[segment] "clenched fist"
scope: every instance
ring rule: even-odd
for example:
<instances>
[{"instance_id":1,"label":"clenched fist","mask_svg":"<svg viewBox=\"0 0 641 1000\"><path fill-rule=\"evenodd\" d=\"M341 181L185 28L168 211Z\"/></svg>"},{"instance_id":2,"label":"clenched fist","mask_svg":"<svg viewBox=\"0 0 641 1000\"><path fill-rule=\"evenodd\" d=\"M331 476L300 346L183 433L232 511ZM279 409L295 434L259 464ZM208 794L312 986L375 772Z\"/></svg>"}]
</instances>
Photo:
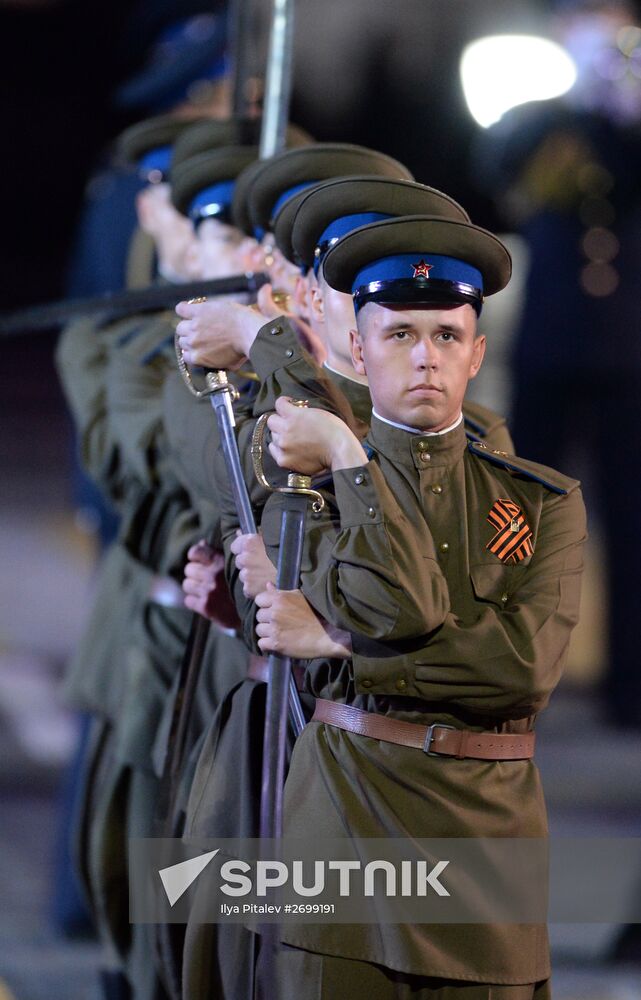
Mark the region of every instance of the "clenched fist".
<instances>
[{"instance_id":1,"label":"clenched fist","mask_svg":"<svg viewBox=\"0 0 641 1000\"><path fill-rule=\"evenodd\" d=\"M236 566L239 570L239 576L245 596L255 598L258 593L264 590L269 582L276 583L276 569L268 557L262 537L258 534L243 534L239 532L230 547L235 557Z\"/></svg>"},{"instance_id":2,"label":"clenched fist","mask_svg":"<svg viewBox=\"0 0 641 1000\"><path fill-rule=\"evenodd\" d=\"M306 475L314 475L328 469L336 470L367 464L368 458L358 440L345 423L337 416L319 408L295 406L289 398L282 396L276 402L276 413L270 416L267 423L271 433L270 452L279 466Z\"/></svg>"},{"instance_id":3,"label":"clenched fist","mask_svg":"<svg viewBox=\"0 0 641 1000\"><path fill-rule=\"evenodd\" d=\"M264 591L257 595L256 633L259 638L258 645L263 653L274 652L300 659L311 659L323 656L332 657L351 657L351 639L348 633L335 628L319 617L307 601L300 590L280 591L271 582Z\"/></svg>"},{"instance_id":4,"label":"clenched fist","mask_svg":"<svg viewBox=\"0 0 641 1000\"><path fill-rule=\"evenodd\" d=\"M190 365L199 365L207 368L235 370L244 362L258 332L265 322L265 317L254 308L229 300L208 299L204 302L179 302L175 311L181 318L176 330L185 361Z\"/></svg>"}]
</instances>

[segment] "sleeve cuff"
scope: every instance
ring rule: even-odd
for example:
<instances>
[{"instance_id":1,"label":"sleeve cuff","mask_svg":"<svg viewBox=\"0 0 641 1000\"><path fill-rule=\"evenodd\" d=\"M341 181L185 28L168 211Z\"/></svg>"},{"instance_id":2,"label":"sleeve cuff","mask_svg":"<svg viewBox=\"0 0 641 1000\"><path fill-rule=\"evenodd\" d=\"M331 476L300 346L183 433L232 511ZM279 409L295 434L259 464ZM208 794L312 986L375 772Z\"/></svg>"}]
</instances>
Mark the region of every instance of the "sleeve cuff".
<instances>
[{"instance_id":1,"label":"sleeve cuff","mask_svg":"<svg viewBox=\"0 0 641 1000\"><path fill-rule=\"evenodd\" d=\"M422 697L421 691L416 682L415 667L411 654L393 651L374 640L352 634L352 666L355 690L357 694L369 693L380 695L401 695L411 697Z\"/></svg>"}]
</instances>

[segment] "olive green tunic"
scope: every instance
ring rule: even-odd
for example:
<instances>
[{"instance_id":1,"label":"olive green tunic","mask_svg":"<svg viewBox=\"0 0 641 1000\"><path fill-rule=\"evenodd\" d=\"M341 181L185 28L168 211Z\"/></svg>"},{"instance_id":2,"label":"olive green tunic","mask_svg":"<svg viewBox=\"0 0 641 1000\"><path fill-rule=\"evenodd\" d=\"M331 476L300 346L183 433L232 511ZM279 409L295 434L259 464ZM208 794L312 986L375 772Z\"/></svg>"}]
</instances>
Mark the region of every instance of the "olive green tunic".
<instances>
[{"instance_id":1,"label":"olive green tunic","mask_svg":"<svg viewBox=\"0 0 641 1000\"><path fill-rule=\"evenodd\" d=\"M81 461L85 469L121 516L120 535L103 557L99 570L93 605L85 628L68 666L64 686L64 695L72 706L111 720L116 717L121 695L114 674L114 665L126 658L126 642L130 627L150 586L149 572L132 558L123 542L130 510L136 505L140 490L137 482L127 471L122 459L122 452L109 421L106 382L108 359L118 345L137 335L152 320L139 317L130 317L114 323L106 323L94 319L80 320L69 325L60 336L56 352L57 368L75 424Z\"/></svg>"},{"instance_id":2,"label":"olive green tunic","mask_svg":"<svg viewBox=\"0 0 641 1000\"><path fill-rule=\"evenodd\" d=\"M373 458L365 467L334 473L330 505L323 516L309 519L301 587L313 607L325 618L352 634L352 660L309 663L308 686L315 695L411 721L508 732L528 731L560 678L572 629L578 618L585 512L577 483L534 463L497 456L485 446L468 442L462 425L444 435L411 434L374 417L369 438ZM533 761L498 762L434 757L412 749L367 738L312 722L295 744L286 786L285 834L294 837L538 837L546 834L546 815L537 768ZM377 926L285 926L281 937L289 944L321 954L376 963L404 973L458 980L503 984L531 984L549 977L546 928L538 925L494 926L473 925L387 926L383 935ZM504 564L486 548L495 531L486 519L496 499L509 498L521 508L533 533L534 553L515 566ZM268 502L262 521L264 539L274 558L278 541L281 501L277 495Z\"/></svg>"}]
</instances>

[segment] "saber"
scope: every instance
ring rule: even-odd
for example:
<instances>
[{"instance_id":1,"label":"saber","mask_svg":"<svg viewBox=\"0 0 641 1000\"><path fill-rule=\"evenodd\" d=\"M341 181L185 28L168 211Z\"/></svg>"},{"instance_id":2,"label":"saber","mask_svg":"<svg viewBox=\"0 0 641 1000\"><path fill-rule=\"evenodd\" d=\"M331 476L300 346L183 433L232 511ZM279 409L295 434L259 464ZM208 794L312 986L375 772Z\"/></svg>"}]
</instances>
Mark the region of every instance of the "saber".
<instances>
[{"instance_id":1,"label":"saber","mask_svg":"<svg viewBox=\"0 0 641 1000\"><path fill-rule=\"evenodd\" d=\"M286 727L288 691L292 685L291 657L272 653L269 657L261 784L260 837L267 844L281 839L283 832L283 811L287 738ZM311 488L311 477L289 473L286 486L273 489L285 495L280 529L277 583L278 590L295 590L299 585L307 509L311 497L314 513L320 513L325 503L321 494ZM280 926L270 923L259 927L261 941L256 972L256 1000L273 1000L278 997L277 957L280 947ZM263 414L255 426L252 450L255 473L261 485L271 488L262 471L263 436L269 414ZM291 400L296 406L307 406L307 400Z\"/></svg>"},{"instance_id":2,"label":"saber","mask_svg":"<svg viewBox=\"0 0 641 1000\"><path fill-rule=\"evenodd\" d=\"M195 613L192 618L189 636L181 663L171 721L158 803L159 825L170 823L174 810L180 775L182 771L190 717L196 691L210 624L209 620ZM175 348L178 367L188 389L198 399L209 398L215 414L227 473L242 534L255 534L257 530L250 499L243 475L234 429L235 423L233 404L239 393L229 381L227 372L223 370L206 372L204 389L197 387L185 361L176 334ZM291 723L295 736L299 735L306 724L294 678L291 672L288 683Z\"/></svg>"},{"instance_id":3,"label":"saber","mask_svg":"<svg viewBox=\"0 0 641 1000\"><path fill-rule=\"evenodd\" d=\"M286 694L295 684L291 669L291 658L271 653L268 662L268 690L266 711L261 792L261 811L260 836L270 838L280 837L282 830L282 799L286 742ZM269 414L265 413L258 419L253 432L251 450L254 473L261 486L267 491L283 494L285 499L280 531L277 576L277 588L283 590L298 589L303 547L306 510L311 498L314 513L320 513L325 505L322 495L311 487L311 477L289 472L286 487L274 487L266 478L263 467L264 437ZM295 406L307 407L307 400L291 400ZM305 723L301 715L301 732Z\"/></svg>"},{"instance_id":4,"label":"saber","mask_svg":"<svg viewBox=\"0 0 641 1000\"><path fill-rule=\"evenodd\" d=\"M108 293L92 298L72 299L30 307L0 314L0 336L13 336L58 328L74 318L87 315L104 313L108 317L114 319L131 314L143 313L163 309L173 309L180 300L256 292L269 280L266 274L249 272L209 281L204 280L175 285L162 285Z\"/></svg>"},{"instance_id":5,"label":"saber","mask_svg":"<svg viewBox=\"0 0 641 1000\"><path fill-rule=\"evenodd\" d=\"M180 775L182 771L189 723L210 625L209 620L194 612L187 642L180 669L170 728L158 810L162 822L171 822L173 814ZM197 389L184 359L176 334L175 347L179 370L190 392L199 400L208 396L215 413L221 440L223 453L242 533L256 533L256 528L250 501L242 475L234 433L235 419L232 403L238 394L224 370L208 372L205 377L205 389ZM238 460L234 462L234 452Z\"/></svg>"},{"instance_id":6,"label":"saber","mask_svg":"<svg viewBox=\"0 0 641 1000\"><path fill-rule=\"evenodd\" d=\"M265 839L275 839L282 836L282 824L286 750L286 724L289 692L293 681L291 657L272 653L268 660L268 672L261 789L260 822L260 838ZM308 494L293 492L286 499L281 522L277 579L277 589L282 590L294 590L298 588L303 548Z\"/></svg>"},{"instance_id":7,"label":"saber","mask_svg":"<svg viewBox=\"0 0 641 1000\"><path fill-rule=\"evenodd\" d=\"M237 390L229 382L227 372L223 370L206 372L204 389L198 389L185 362L176 334L175 343L177 363L182 376L189 389L195 397L201 399L208 396L215 413L227 473L242 534L256 534L257 530L251 503L243 474L234 431L235 417L232 405L238 395ZM290 720L295 736L299 736L306 724L294 678L292 675L289 682L289 700ZM252 455L255 470L257 461L256 440L260 436L260 454L262 458L262 436L265 421L261 417L254 432L254 441L252 445ZM269 490L273 489L263 475L260 482ZM193 683L195 689L199 667L192 671L195 675Z\"/></svg>"}]
</instances>

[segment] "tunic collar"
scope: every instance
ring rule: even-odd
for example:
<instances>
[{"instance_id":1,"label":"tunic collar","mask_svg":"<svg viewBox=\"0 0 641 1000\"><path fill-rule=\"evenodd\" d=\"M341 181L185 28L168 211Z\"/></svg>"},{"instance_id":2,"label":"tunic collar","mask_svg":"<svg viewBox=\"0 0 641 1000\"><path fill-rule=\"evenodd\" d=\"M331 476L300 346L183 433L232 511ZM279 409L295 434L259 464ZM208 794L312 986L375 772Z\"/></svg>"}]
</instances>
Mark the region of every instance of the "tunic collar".
<instances>
[{"instance_id":1,"label":"tunic collar","mask_svg":"<svg viewBox=\"0 0 641 1000\"><path fill-rule=\"evenodd\" d=\"M437 434L416 432L396 426L373 414L368 440L374 448L392 462L421 471L454 464L461 458L467 446L467 440L463 419L459 420L452 428Z\"/></svg>"}]
</instances>

